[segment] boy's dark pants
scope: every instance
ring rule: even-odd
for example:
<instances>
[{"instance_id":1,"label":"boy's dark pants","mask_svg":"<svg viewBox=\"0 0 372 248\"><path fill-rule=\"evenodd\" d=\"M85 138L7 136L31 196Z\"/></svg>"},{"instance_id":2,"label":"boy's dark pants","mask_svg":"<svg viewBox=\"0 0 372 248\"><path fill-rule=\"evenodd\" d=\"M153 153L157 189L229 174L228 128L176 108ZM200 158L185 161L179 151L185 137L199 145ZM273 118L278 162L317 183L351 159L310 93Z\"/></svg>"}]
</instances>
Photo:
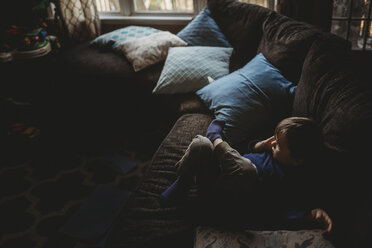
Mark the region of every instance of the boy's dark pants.
<instances>
[{"instance_id":1,"label":"boy's dark pants","mask_svg":"<svg viewBox=\"0 0 372 248\"><path fill-rule=\"evenodd\" d=\"M192 141L180 161L176 164L180 177L189 179L196 175L196 181L200 197L203 202L207 203L209 210L223 210L225 217L227 213L234 214L238 208L242 207L247 200L253 204L256 200L254 195L256 191L255 187L258 181L256 166L248 159L240 155L236 150L232 148L225 142L218 144L215 148L209 139L198 134Z\"/></svg>"}]
</instances>

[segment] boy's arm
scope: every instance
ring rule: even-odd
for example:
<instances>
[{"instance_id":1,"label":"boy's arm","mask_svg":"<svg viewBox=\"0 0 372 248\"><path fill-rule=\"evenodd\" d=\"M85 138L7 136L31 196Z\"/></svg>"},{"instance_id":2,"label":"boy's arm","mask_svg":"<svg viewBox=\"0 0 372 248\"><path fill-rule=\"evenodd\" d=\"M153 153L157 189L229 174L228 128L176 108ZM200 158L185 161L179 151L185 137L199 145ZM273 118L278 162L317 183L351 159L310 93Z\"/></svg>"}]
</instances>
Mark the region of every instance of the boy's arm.
<instances>
[{"instance_id":1,"label":"boy's arm","mask_svg":"<svg viewBox=\"0 0 372 248\"><path fill-rule=\"evenodd\" d=\"M224 141L220 138L218 138L213 141L213 146L215 147L219 144L223 142Z\"/></svg>"},{"instance_id":2,"label":"boy's arm","mask_svg":"<svg viewBox=\"0 0 372 248\"><path fill-rule=\"evenodd\" d=\"M214 144L215 140L220 140L217 142L221 143L222 141L222 131L225 125L225 121L221 119L214 119L210 124L206 132L206 137Z\"/></svg>"},{"instance_id":3,"label":"boy's arm","mask_svg":"<svg viewBox=\"0 0 372 248\"><path fill-rule=\"evenodd\" d=\"M310 218L311 222L312 220L315 224L319 224L324 227L322 234L326 234L331 232L333 223L331 219L325 210L318 208L316 209L311 210L309 218Z\"/></svg>"},{"instance_id":4,"label":"boy's arm","mask_svg":"<svg viewBox=\"0 0 372 248\"><path fill-rule=\"evenodd\" d=\"M260 141L254 141L250 143L249 147L252 152L256 152L271 151L272 146L271 143L275 140L275 136L272 136L264 140Z\"/></svg>"},{"instance_id":5,"label":"boy's arm","mask_svg":"<svg viewBox=\"0 0 372 248\"><path fill-rule=\"evenodd\" d=\"M324 228L322 232L322 234L327 234L331 232L333 223L331 219L327 213L322 209L318 208L308 211L301 211L303 210L295 211L291 211L285 212L283 216L285 220L288 224L296 224L304 225L302 224L313 226L317 228Z\"/></svg>"}]
</instances>

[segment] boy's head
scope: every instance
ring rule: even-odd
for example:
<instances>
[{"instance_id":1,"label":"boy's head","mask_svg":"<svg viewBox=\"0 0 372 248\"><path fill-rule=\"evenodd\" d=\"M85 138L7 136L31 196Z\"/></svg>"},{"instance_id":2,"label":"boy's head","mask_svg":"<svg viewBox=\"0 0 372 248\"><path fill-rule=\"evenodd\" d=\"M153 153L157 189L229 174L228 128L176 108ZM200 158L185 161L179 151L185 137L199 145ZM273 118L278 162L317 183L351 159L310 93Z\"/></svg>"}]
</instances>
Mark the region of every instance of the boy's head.
<instances>
[{"instance_id":1,"label":"boy's head","mask_svg":"<svg viewBox=\"0 0 372 248\"><path fill-rule=\"evenodd\" d=\"M299 166L310 160L320 148L322 144L322 136L321 131L317 124L311 119L304 117L289 117L279 122L275 129L275 138L272 144L273 157L280 163L295 166Z\"/></svg>"}]
</instances>

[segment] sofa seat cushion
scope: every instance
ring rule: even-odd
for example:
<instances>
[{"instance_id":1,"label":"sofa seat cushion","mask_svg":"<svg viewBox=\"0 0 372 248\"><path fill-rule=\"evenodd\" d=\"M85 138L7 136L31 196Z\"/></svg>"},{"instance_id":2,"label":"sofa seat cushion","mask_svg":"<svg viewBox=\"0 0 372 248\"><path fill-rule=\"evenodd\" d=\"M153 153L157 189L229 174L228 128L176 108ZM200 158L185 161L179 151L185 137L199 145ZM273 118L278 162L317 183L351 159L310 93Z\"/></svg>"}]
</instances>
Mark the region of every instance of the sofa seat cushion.
<instances>
[{"instance_id":1,"label":"sofa seat cushion","mask_svg":"<svg viewBox=\"0 0 372 248\"><path fill-rule=\"evenodd\" d=\"M160 76L161 70L164 63L160 63L145 69L138 73L134 71L130 62L126 59L124 55L113 52L111 49L101 49L91 46L89 42L86 42L67 48L60 52L57 58L58 67L61 71L62 76L66 76L70 79L64 83L70 83L75 87L98 84L98 86L107 86L111 84L118 83L125 88L139 88L150 93Z\"/></svg>"},{"instance_id":2,"label":"sofa seat cushion","mask_svg":"<svg viewBox=\"0 0 372 248\"><path fill-rule=\"evenodd\" d=\"M183 155L192 139L198 134L204 135L208 126L212 119L211 115L199 114L186 114L179 118L172 129L163 141L154 155L152 161L144 175L144 179L136 190L118 218L109 238L108 247L184 247L188 247L192 246L193 236L193 226L186 212L187 207L181 206L161 207L159 200L159 196L176 178L176 171L175 164ZM170 246L165 246L164 243Z\"/></svg>"},{"instance_id":3,"label":"sofa seat cushion","mask_svg":"<svg viewBox=\"0 0 372 248\"><path fill-rule=\"evenodd\" d=\"M56 57L56 63L53 81L53 92L49 92L53 98L53 111L56 117L54 118L59 128L55 128L60 133L62 138L68 140L72 138L82 140L81 144L110 145L123 140L123 135L128 140L128 134L132 137L137 136L138 143L147 133L156 134L156 141L148 141L155 144L155 150L179 116L178 112L177 99L165 99L152 93L162 69L162 62L135 73L130 63L125 57L110 50L104 50L92 47L88 42L62 49Z\"/></svg>"},{"instance_id":4,"label":"sofa seat cushion","mask_svg":"<svg viewBox=\"0 0 372 248\"><path fill-rule=\"evenodd\" d=\"M215 228L204 226L198 226L196 229L194 248L206 248L204 247L212 248L227 247L231 248L248 247L301 247L316 248L320 247L329 248L334 248L333 244L322 236L321 230L304 230L292 231L286 230L264 231L259 231L247 230L239 231L227 230L219 228Z\"/></svg>"}]
</instances>

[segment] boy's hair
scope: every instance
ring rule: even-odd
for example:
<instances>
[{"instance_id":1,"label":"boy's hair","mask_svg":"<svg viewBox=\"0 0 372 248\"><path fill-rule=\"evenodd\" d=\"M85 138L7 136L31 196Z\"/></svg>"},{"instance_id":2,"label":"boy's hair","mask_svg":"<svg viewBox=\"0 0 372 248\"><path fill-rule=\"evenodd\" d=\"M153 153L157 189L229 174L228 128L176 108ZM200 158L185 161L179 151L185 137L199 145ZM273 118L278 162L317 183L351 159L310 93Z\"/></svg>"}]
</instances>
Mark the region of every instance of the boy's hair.
<instances>
[{"instance_id":1,"label":"boy's hair","mask_svg":"<svg viewBox=\"0 0 372 248\"><path fill-rule=\"evenodd\" d=\"M323 141L322 134L320 129L318 125L312 119L304 117L289 117L279 122L275 129L275 135L282 133L286 135L288 147L291 156L296 159L304 159L304 161L309 161L321 148Z\"/></svg>"}]
</instances>

